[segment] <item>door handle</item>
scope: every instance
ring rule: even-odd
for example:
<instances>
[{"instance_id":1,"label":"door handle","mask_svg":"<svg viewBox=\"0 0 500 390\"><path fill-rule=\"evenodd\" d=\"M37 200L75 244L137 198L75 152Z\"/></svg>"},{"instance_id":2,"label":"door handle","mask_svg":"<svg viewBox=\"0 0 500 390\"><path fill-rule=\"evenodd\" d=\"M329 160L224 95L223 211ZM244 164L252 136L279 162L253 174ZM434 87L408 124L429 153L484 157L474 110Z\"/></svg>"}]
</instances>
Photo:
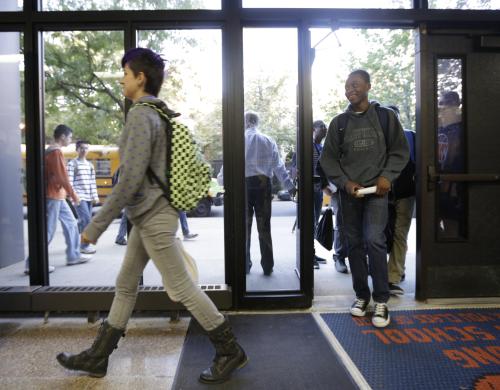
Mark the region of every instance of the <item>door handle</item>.
<instances>
[{"instance_id":1,"label":"door handle","mask_svg":"<svg viewBox=\"0 0 500 390\"><path fill-rule=\"evenodd\" d=\"M428 191L434 190L437 182L441 181L464 182L493 182L500 181L500 173L474 173L470 174L456 173L441 173L437 172L435 166L428 166Z\"/></svg>"}]
</instances>

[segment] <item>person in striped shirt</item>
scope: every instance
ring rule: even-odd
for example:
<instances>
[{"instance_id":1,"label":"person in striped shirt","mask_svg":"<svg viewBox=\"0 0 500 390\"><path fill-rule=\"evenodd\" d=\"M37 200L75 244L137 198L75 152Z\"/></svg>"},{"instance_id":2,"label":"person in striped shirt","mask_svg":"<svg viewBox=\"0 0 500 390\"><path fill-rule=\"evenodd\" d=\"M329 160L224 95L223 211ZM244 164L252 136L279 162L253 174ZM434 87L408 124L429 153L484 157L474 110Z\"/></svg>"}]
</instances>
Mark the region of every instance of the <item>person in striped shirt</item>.
<instances>
[{"instance_id":1,"label":"person in striped shirt","mask_svg":"<svg viewBox=\"0 0 500 390\"><path fill-rule=\"evenodd\" d=\"M81 233L89 223L92 217L92 210L93 204L98 203L99 201L96 185L96 179L95 170L93 164L86 159L89 148L89 143L83 139L76 142L76 149L78 157L69 161L67 167L69 179L74 190L80 198L80 203L76 208L78 215L78 222L79 230ZM80 252L86 254L92 254L96 252L95 248L90 244L81 244L80 248Z\"/></svg>"}]
</instances>

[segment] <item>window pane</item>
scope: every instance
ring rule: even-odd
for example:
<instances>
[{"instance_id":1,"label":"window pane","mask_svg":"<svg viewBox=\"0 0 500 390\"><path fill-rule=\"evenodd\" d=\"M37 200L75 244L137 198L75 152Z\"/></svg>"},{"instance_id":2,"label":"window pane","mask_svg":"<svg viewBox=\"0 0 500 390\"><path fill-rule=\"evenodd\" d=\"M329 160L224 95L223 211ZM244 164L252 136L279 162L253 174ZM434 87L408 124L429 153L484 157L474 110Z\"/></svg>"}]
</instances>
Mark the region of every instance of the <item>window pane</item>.
<instances>
[{"instance_id":1,"label":"window pane","mask_svg":"<svg viewBox=\"0 0 500 390\"><path fill-rule=\"evenodd\" d=\"M23 0L2 0L0 3L0 12L11 11L22 11L23 9Z\"/></svg>"},{"instance_id":2,"label":"window pane","mask_svg":"<svg viewBox=\"0 0 500 390\"><path fill-rule=\"evenodd\" d=\"M98 195L101 203L111 190L111 179L119 164L117 144L123 128L123 98L119 79L122 75L120 61L123 54L123 33L119 31L63 31L44 33L44 114L46 145L54 145L54 130L61 123L73 129L72 143L61 148L66 164L77 157L75 142L80 138L90 143L85 159L92 164L96 172L96 182ZM99 210L99 204L92 205L93 197L91 193L86 193L82 179L87 165L79 165L73 169L68 168L69 180L81 199L80 208L75 206L78 223L65 200L59 200L48 188L46 203L49 264L57 268L50 276L50 285L113 285L126 247L114 245L120 223L119 215L100 238L91 262L71 267L65 266L80 255L79 232L86 223L85 205L90 214ZM46 163L46 174L50 175L51 167ZM46 159L51 155L46 149Z\"/></svg>"},{"instance_id":3,"label":"window pane","mask_svg":"<svg viewBox=\"0 0 500 390\"><path fill-rule=\"evenodd\" d=\"M468 9L489 10L500 9L500 0L429 0L429 8L444 9Z\"/></svg>"},{"instance_id":4,"label":"window pane","mask_svg":"<svg viewBox=\"0 0 500 390\"><path fill-rule=\"evenodd\" d=\"M123 0L119 1L113 0L93 0L89 1L73 0L42 0L43 11L77 11L100 10L155 10L178 9L221 9L221 0L143 0L139 1L135 0Z\"/></svg>"},{"instance_id":5,"label":"window pane","mask_svg":"<svg viewBox=\"0 0 500 390\"><path fill-rule=\"evenodd\" d=\"M412 0L337 0L333 1L329 0L310 0L306 1L300 0L243 0L242 3L244 8L389 8L393 9L400 8L412 8L413 6Z\"/></svg>"},{"instance_id":6,"label":"window pane","mask_svg":"<svg viewBox=\"0 0 500 390\"><path fill-rule=\"evenodd\" d=\"M218 284L225 283L224 253L224 214L223 210L224 188L218 185L216 177L222 163L222 38L221 30L164 30L162 31L139 31L139 46L150 48L162 54L167 61L167 77L159 96L174 110L182 114L178 120L189 127L200 145L205 158L211 165L213 171L212 186L208 196L199 202L197 208L189 213L185 219L183 214L177 236L184 239L184 247L195 259L199 269L199 283L204 284ZM162 285L161 276L152 263L144 270L144 285Z\"/></svg>"},{"instance_id":7,"label":"window pane","mask_svg":"<svg viewBox=\"0 0 500 390\"><path fill-rule=\"evenodd\" d=\"M0 77L2 88L9 93L0 94L0 147L2 151L0 155L0 184L3 188L0 200L0 286L14 286L29 285L29 278L23 274L25 261L28 250L28 238L26 213L25 182L24 113L24 107L22 98L24 79L24 61L20 49L22 45L22 35L18 32L0 32Z\"/></svg>"},{"instance_id":8,"label":"window pane","mask_svg":"<svg viewBox=\"0 0 500 390\"><path fill-rule=\"evenodd\" d=\"M437 94L438 98L437 107L437 142L438 172L447 174L460 173L465 173L465 156L466 152L465 131L462 119L462 96L463 89L462 60L457 58L437 59ZM467 194L465 182L457 182L441 181L438 186L438 205L437 209L438 239L463 239L466 235L466 198Z\"/></svg>"},{"instance_id":9,"label":"window pane","mask_svg":"<svg viewBox=\"0 0 500 390\"><path fill-rule=\"evenodd\" d=\"M260 29L246 28L243 35L244 63L244 91L246 119L245 142L245 164L247 212L247 291L299 290L299 280L296 274L296 245L299 236L291 233L297 216L296 203L288 197L288 190L291 186L289 173L292 165L292 157L296 151L298 62L297 57L297 30L292 28Z\"/></svg>"}]
</instances>

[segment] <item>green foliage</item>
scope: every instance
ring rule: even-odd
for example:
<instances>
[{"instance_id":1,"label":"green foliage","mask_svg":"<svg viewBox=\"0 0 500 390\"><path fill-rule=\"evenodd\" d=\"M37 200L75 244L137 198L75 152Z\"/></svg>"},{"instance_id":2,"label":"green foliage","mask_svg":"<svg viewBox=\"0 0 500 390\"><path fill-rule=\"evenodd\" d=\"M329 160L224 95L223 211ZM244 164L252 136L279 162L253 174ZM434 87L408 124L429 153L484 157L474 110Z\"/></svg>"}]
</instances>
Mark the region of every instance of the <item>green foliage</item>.
<instances>
[{"instance_id":1,"label":"green foliage","mask_svg":"<svg viewBox=\"0 0 500 390\"><path fill-rule=\"evenodd\" d=\"M173 9L192 9L203 8L203 0L92 0L88 1L76 0L44 0L44 9L49 10L69 11L94 10L150 10Z\"/></svg>"},{"instance_id":2,"label":"green foliage","mask_svg":"<svg viewBox=\"0 0 500 390\"><path fill-rule=\"evenodd\" d=\"M415 96L414 45L411 30L361 30L358 35L358 39L364 41L367 50L361 51L355 48L349 50L345 56L339 59L349 72L355 69L364 69L370 73L372 88L370 92L370 99L379 101L383 105L393 104L399 107L401 115L401 122L405 128L415 128ZM332 118L346 109L348 102L343 93L332 91L329 102L322 106L328 117ZM347 74L343 75L336 74L339 85L344 85Z\"/></svg>"},{"instance_id":3,"label":"green foliage","mask_svg":"<svg viewBox=\"0 0 500 390\"><path fill-rule=\"evenodd\" d=\"M286 94L290 90L287 85L290 81L293 75L289 75L276 77L263 73L261 73L250 79L245 87L245 106L246 110L254 111L259 114L260 120L259 128L266 134L272 137L285 152L295 148L296 132L296 113L290 110L289 98Z\"/></svg>"},{"instance_id":4,"label":"green foliage","mask_svg":"<svg viewBox=\"0 0 500 390\"><path fill-rule=\"evenodd\" d=\"M123 53L122 44L124 35L120 32L108 31L76 31L74 32L51 32L44 35L45 64L44 68L45 82L45 134L50 137L55 126L60 123L64 123L73 128L75 132L75 138L86 138L92 143L116 143L123 123L123 100L118 79L121 75L120 60ZM106 74L110 74L112 78L106 78Z\"/></svg>"},{"instance_id":5,"label":"green foliage","mask_svg":"<svg viewBox=\"0 0 500 390\"><path fill-rule=\"evenodd\" d=\"M119 31L66 31L44 33L45 117L45 128L46 138L50 139L55 126L60 123L66 124L75 130L74 138L83 138L94 144L116 144L122 131L124 120L124 99L119 81L123 75L120 62L123 54L123 33ZM179 71L182 67L182 62L176 61L169 63L170 74L167 80L167 85L163 88L161 97L167 101L178 98L182 91L182 79ZM156 31L148 46L153 50L161 52L162 43L169 39L173 32L166 31ZM196 45L193 40L176 37L175 42L180 45Z\"/></svg>"}]
</instances>

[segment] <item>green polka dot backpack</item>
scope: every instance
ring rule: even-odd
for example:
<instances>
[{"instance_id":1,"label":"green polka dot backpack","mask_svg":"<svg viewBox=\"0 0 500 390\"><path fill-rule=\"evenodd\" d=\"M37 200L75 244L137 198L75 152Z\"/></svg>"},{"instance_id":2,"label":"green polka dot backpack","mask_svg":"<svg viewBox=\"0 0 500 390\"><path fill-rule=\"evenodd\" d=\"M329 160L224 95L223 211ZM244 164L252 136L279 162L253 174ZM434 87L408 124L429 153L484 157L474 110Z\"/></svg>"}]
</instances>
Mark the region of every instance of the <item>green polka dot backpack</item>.
<instances>
[{"instance_id":1,"label":"green polka dot backpack","mask_svg":"<svg viewBox=\"0 0 500 390\"><path fill-rule=\"evenodd\" d=\"M179 210L188 211L194 209L197 205L199 200L207 196L211 181L211 166L205 161L200 149L189 129L184 125L175 121L172 117L178 115L169 110L166 106L160 108L153 104L144 102L139 102L133 106L147 106L157 111L162 118L166 123L167 147L167 177L166 183L159 178L149 166L147 173L153 180L159 184L170 203L173 207ZM167 113L172 113L172 115L167 115Z\"/></svg>"}]
</instances>

